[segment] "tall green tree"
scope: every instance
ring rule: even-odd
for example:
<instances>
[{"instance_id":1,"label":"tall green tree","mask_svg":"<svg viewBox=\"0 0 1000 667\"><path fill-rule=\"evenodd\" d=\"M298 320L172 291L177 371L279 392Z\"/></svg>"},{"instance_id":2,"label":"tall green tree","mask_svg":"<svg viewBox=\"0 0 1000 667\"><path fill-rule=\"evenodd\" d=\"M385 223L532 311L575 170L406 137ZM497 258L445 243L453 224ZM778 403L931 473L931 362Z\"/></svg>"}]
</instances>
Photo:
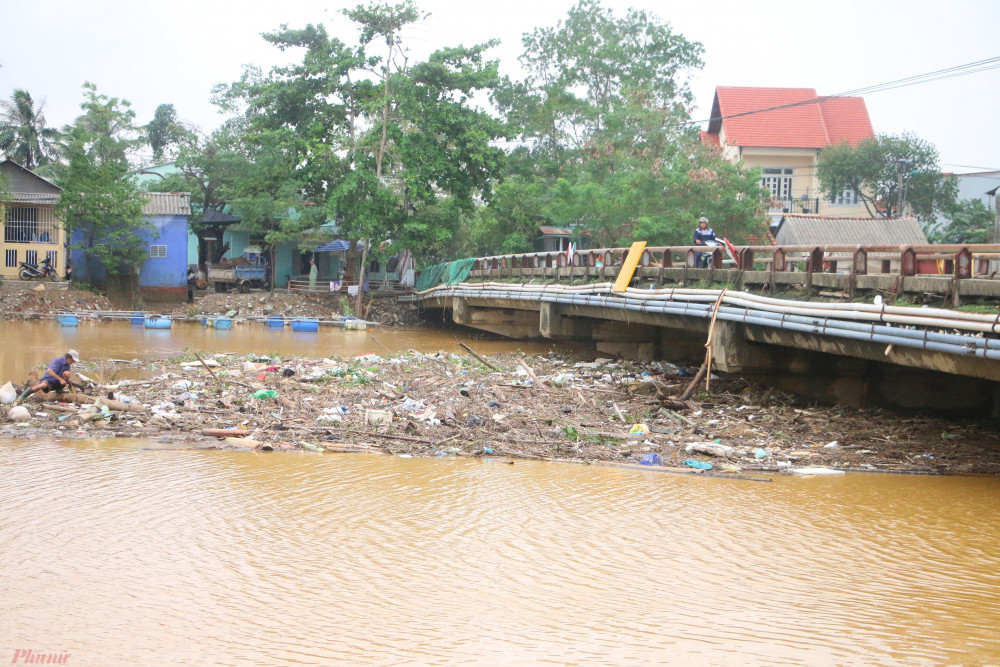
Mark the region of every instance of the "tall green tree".
<instances>
[{"instance_id":1,"label":"tall green tree","mask_svg":"<svg viewBox=\"0 0 1000 667\"><path fill-rule=\"evenodd\" d=\"M229 165L229 176L220 183L220 194L242 218L240 229L263 240L262 252L269 258L272 285L276 279L276 247L282 243L298 241L304 234L322 224L321 216L313 206L304 206L302 173L300 167L304 142L290 129L249 132L241 137L238 151Z\"/></svg>"},{"instance_id":2,"label":"tall green tree","mask_svg":"<svg viewBox=\"0 0 1000 667\"><path fill-rule=\"evenodd\" d=\"M199 241L199 267L206 268L207 263L218 263L224 250L221 244L214 245L215 254L210 256L207 238L221 236L221 228L213 226L202 226L197 224L209 211L224 212L230 203L228 197L242 195L232 190L232 186L237 176L246 171L247 153L243 148L244 122L240 118L225 123L206 136L194 133L179 146L175 162L178 171L148 185L148 189L162 192L183 191L191 193L192 229Z\"/></svg>"},{"instance_id":3,"label":"tall green tree","mask_svg":"<svg viewBox=\"0 0 1000 667\"><path fill-rule=\"evenodd\" d=\"M832 198L846 191L854 192L864 204L870 217L887 217L914 214L929 221L935 217L935 212L954 208L957 195L957 184L954 178L941 173L937 150L932 144L911 133L904 133L898 136L879 134L874 138L862 141L853 147L846 143L824 149L818 159L817 174L823 193Z\"/></svg>"},{"instance_id":4,"label":"tall green tree","mask_svg":"<svg viewBox=\"0 0 1000 667\"><path fill-rule=\"evenodd\" d=\"M153 118L143 129L146 138L153 152L153 160L160 161L167 157L173 156L181 145L194 139L193 132L180 121L173 104L161 104L155 109Z\"/></svg>"},{"instance_id":5,"label":"tall green tree","mask_svg":"<svg viewBox=\"0 0 1000 667\"><path fill-rule=\"evenodd\" d=\"M525 36L521 62L528 75L523 81L509 82L498 92L497 101L519 127L524 146L515 150L509 161L510 169L497 194L510 198L499 211L482 210L476 218L484 232L492 220L513 233L492 250L506 251L529 244L538 235L538 224L569 226L588 234L597 246L626 244L635 238L667 243L681 243L702 214L712 216L717 230L731 233L760 223L759 187L754 175L724 162L716 155L701 148L689 123L692 97L687 80L701 64L702 46L674 32L668 23L635 9L618 18L596 0L580 0L555 28L540 28Z\"/></svg>"},{"instance_id":6,"label":"tall green tree","mask_svg":"<svg viewBox=\"0 0 1000 667\"><path fill-rule=\"evenodd\" d=\"M475 97L487 94L499 83L498 64L483 57L491 43L468 47L441 48L421 63L410 59L403 33L422 16L412 1L393 5L374 3L343 11L358 29L353 46L330 35L323 26L309 25L302 29L282 28L264 37L279 49L302 51L301 61L264 74L250 67L239 82L217 89L217 100L223 108L239 112L247 123L248 133L291 132L295 139L294 149L290 136L283 136L280 143L296 153L291 176L305 201L318 205L327 220L336 220L344 237L371 240L364 252L390 238L408 247L440 247L455 236L461 215L442 215L443 210L471 212L476 203L489 196L490 188L501 172L505 153L489 142L507 135L506 124L475 105Z\"/></svg>"},{"instance_id":7,"label":"tall green tree","mask_svg":"<svg viewBox=\"0 0 1000 667\"><path fill-rule=\"evenodd\" d=\"M44 111L44 101L36 104L29 92L23 89L15 89L10 99L0 101L0 150L8 157L30 170L50 162L55 156L59 134L58 130L47 127Z\"/></svg>"},{"instance_id":8,"label":"tall green tree","mask_svg":"<svg viewBox=\"0 0 1000 667\"><path fill-rule=\"evenodd\" d=\"M87 83L83 85L84 101L81 105L84 113L68 129L67 164L61 185L63 189L56 209L66 226L68 236L73 240L70 248L82 250L86 258L89 276L94 276L102 264L110 276L121 278L134 287L136 270L147 257L147 240L155 231L155 227L141 216L146 201L132 177L129 159L139 140L139 133L134 124L134 114L128 101L98 93L95 85Z\"/></svg>"}]
</instances>

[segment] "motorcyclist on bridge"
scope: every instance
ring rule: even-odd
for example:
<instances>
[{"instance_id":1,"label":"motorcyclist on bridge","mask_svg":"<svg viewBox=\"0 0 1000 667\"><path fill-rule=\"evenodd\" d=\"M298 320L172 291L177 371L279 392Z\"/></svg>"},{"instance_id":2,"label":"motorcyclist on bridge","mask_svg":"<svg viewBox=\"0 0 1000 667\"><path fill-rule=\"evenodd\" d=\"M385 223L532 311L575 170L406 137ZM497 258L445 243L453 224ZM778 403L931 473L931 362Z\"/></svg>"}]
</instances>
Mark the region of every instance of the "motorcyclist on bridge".
<instances>
[{"instance_id":1,"label":"motorcyclist on bridge","mask_svg":"<svg viewBox=\"0 0 1000 667\"><path fill-rule=\"evenodd\" d=\"M693 238L693 245L715 245L717 240L713 230L709 226L709 221L707 217L702 216L699 221L697 227L694 231ZM697 264L697 268L707 268L710 256L710 253L698 253Z\"/></svg>"}]
</instances>

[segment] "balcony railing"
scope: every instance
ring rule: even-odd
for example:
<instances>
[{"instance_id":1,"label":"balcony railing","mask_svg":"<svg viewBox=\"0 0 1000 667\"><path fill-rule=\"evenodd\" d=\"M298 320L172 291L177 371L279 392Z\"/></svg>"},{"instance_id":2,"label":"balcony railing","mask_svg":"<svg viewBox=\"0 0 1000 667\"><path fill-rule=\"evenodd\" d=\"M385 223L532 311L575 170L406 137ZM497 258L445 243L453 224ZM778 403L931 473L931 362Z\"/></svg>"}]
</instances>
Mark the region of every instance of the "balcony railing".
<instances>
[{"instance_id":1,"label":"balcony railing","mask_svg":"<svg viewBox=\"0 0 1000 667\"><path fill-rule=\"evenodd\" d=\"M780 210L785 213L800 214L814 214L818 213L819 207L819 198L794 198L782 199L772 198L769 202L769 207L771 211Z\"/></svg>"}]
</instances>

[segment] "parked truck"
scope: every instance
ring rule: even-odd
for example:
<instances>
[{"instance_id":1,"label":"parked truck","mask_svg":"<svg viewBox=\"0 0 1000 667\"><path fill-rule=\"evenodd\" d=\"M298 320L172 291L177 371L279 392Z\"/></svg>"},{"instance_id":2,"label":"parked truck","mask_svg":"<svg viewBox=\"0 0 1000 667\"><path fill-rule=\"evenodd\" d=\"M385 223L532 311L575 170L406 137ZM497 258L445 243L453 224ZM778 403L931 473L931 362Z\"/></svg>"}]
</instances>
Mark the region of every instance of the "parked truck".
<instances>
[{"instance_id":1,"label":"parked truck","mask_svg":"<svg viewBox=\"0 0 1000 667\"><path fill-rule=\"evenodd\" d=\"M225 263L208 268L207 281L214 285L216 292L225 292L231 289L236 289L243 294L254 288L270 290L271 286L268 268L261 254L254 250L248 249L243 252L242 258L233 262Z\"/></svg>"}]
</instances>

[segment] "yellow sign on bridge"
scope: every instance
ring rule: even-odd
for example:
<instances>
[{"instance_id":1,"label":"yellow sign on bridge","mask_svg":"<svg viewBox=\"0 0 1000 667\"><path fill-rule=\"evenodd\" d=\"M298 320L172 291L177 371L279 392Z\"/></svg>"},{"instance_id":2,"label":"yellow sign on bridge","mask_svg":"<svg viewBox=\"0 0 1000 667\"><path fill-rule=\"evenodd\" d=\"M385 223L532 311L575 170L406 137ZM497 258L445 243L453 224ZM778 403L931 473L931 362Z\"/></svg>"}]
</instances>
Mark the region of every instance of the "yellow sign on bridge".
<instances>
[{"instance_id":1,"label":"yellow sign on bridge","mask_svg":"<svg viewBox=\"0 0 1000 667\"><path fill-rule=\"evenodd\" d=\"M624 261L618 276L613 286L613 291L618 292L625 292L631 282L647 244L645 241L633 243Z\"/></svg>"}]
</instances>

